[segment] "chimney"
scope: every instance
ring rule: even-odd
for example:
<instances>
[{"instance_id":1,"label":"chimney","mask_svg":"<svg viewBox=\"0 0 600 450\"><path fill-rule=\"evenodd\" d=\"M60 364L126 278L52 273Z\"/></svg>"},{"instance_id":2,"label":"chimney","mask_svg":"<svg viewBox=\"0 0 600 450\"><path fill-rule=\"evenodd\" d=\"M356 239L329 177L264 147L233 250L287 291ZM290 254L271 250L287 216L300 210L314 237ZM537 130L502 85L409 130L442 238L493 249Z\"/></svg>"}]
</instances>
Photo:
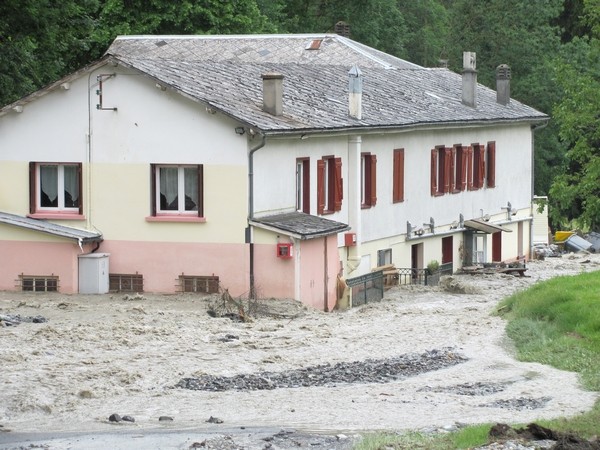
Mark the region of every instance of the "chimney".
<instances>
[{"instance_id":1,"label":"chimney","mask_svg":"<svg viewBox=\"0 0 600 450\"><path fill-rule=\"evenodd\" d=\"M275 116L278 116L282 115L283 77L281 73L271 73L266 73L262 75L263 83L263 110Z\"/></svg>"},{"instance_id":2,"label":"chimney","mask_svg":"<svg viewBox=\"0 0 600 450\"><path fill-rule=\"evenodd\" d=\"M354 118L358 119L362 119L362 73L357 65L353 65L348 73L349 81L349 115Z\"/></svg>"},{"instance_id":3,"label":"chimney","mask_svg":"<svg viewBox=\"0 0 600 450\"><path fill-rule=\"evenodd\" d=\"M511 70L509 66L505 64L501 64L496 69L496 76L497 98L497 103L505 106L510 103L510 86Z\"/></svg>"},{"instance_id":4,"label":"chimney","mask_svg":"<svg viewBox=\"0 0 600 450\"><path fill-rule=\"evenodd\" d=\"M477 82L476 59L476 53L472 52L463 52L463 61L462 84L462 103L471 107L476 107L476 88Z\"/></svg>"}]
</instances>

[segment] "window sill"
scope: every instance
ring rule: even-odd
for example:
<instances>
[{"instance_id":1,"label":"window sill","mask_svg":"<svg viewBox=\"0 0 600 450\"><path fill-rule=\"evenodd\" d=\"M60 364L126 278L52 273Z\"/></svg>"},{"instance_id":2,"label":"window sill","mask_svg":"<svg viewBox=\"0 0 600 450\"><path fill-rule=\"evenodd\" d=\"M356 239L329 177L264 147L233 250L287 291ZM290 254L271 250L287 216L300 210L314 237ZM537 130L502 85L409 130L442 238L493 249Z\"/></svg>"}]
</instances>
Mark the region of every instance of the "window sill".
<instances>
[{"instance_id":1,"label":"window sill","mask_svg":"<svg viewBox=\"0 0 600 450\"><path fill-rule=\"evenodd\" d=\"M61 220L81 220L81 221L85 220L85 216L80 214L68 213L62 212L64 213L55 212L57 213L49 212L39 212L27 215L28 218L38 219Z\"/></svg>"},{"instance_id":2,"label":"window sill","mask_svg":"<svg viewBox=\"0 0 600 450\"><path fill-rule=\"evenodd\" d=\"M162 215L160 216L149 216L144 219L148 222L169 222L190 223L206 223L206 217L191 216L177 215Z\"/></svg>"}]
</instances>

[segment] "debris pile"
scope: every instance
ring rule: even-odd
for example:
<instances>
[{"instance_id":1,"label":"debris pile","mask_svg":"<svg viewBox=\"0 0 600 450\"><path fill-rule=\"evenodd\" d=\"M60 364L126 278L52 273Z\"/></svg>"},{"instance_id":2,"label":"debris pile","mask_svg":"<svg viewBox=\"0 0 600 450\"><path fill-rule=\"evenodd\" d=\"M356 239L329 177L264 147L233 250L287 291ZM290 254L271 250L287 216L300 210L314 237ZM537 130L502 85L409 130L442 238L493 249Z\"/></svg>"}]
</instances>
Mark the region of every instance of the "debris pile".
<instances>
[{"instance_id":1,"label":"debris pile","mask_svg":"<svg viewBox=\"0 0 600 450\"><path fill-rule=\"evenodd\" d=\"M279 372L262 372L254 374L242 374L230 377L207 375L191 378L183 378L174 387L195 390L214 391L237 390L241 391L260 390L271 390L279 388L292 388L322 386L335 386L339 384L364 383L385 383L456 365L468 361L465 357L449 349L427 351L421 354L407 354L392 358L379 360L371 359L361 361L326 364Z\"/></svg>"},{"instance_id":2,"label":"debris pile","mask_svg":"<svg viewBox=\"0 0 600 450\"><path fill-rule=\"evenodd\" d=\"M47 322L47 319L40 315L34 316L29 316L23 317L18 314L10 314L6 315L0 315L0 326L15 326L25 322L32 323L43 323Z\"/></svg>"}]
</instances>

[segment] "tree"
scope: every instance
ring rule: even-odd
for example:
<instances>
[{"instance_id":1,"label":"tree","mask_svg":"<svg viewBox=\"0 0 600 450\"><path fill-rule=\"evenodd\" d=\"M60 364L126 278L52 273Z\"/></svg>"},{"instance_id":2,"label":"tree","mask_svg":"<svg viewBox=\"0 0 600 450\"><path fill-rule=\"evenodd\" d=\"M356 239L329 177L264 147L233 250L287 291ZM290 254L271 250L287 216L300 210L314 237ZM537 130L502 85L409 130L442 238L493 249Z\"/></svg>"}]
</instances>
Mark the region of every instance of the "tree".
<instances>
[{"instance_id":1,"label":"tree","mask_svg":"<svg viewBox=\"0 0 600 450\"><path fill-rule=\"evenodd\" d=\"M448 3L450 15L449 56L451 69L462 72L462 51L473 51L477 53L478 81L491 88L495 88L495 68L501 64L509 64L512 73L511 90L512 97L550 115L554 103L561 94L560 89L553 78L549 75L553 70L554 57L560 50L560 29L554 24L562 11L564 0L533 0L525 2L518 0L489 0L485 2L474 2L470 0L457 0ZM555 125L550 123L547 127L536 132L535 145L535 194L546 194L563 158L564 148L558 144Z\"/></svg>"},{"instance_id":2,"label":"tree","mask_svg":"<svg viewBox=\"0 0 600 450\"><path fill-rule=\"evenodd\" d=\"M564 146L568 149L563 173L556 177L550 190L550 217L555 225L569 226L574 220L579 227L600 230L600 58L600 40L593 39L575 39L565 49L562 56L563 62L557 67L556 76L565 93L554 109L554 116L559 126L559 136Z\"/></svg>"},{"instance_id":3,"label":"tree","mask_svg":"<svg viewBox=\"0 0 600 450\"><path fill-rule=\"evenodd\" d=\"M426 67L436 67L447 63L449 50L448 46L449 26L449 13L445 6L438 0L398 0L397 2L406 24L406 48L407 60Z\"/></svg>"},{"instance_id":4,"label":"tree","mask_svg":"<svg viewBox=\"0 0 600 450\"><path fill-rule=\"evenodd\" d=\"M406 26L401 12L396 0L290 0L285 2L283 12L286 18L278 27L282 32L295 33L315 33L334 32L335 24L341 21L348 23L350 30L350 37L354 40L402 58L406 55L405 44Z\"/></svg>"},{"instance_id":5,"label":"tree","mask_svg":"<svg viewBox=\"0 0 600 450\"><path fill-rule=\"evenodd\" d=\"M89 37L95 24L90 14L98 8L98 0L62 0L59 5L53 0L3 0L0 4L0 105L8 104L75 69L87 61L91 42Z\"/></svg>"}]
</instances>

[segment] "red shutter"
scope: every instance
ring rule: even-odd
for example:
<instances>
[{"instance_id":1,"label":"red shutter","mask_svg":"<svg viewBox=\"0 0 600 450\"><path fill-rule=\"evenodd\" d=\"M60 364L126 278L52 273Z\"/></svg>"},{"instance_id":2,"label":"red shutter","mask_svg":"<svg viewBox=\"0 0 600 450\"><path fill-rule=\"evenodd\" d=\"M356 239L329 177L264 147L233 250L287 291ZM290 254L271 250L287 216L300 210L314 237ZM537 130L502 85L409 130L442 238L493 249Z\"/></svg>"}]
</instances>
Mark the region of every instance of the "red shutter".
<instances>
[{"instance_id":1,"label":"red shutter","mask_svg":"<svg viewBox=\"0 0 600 450\"><path fill-rule=\"evenodd\" d=\"M203 211L203 165L198 165L198 169L197 167L198 173L198 183L197 187L198 191L197 193L198 197L198 214L199 218L204 216Z\"/></svg>"},{"instance_id":2,"label":"red shutter","mask_svg":"<svg viewBox=\"0 0 600 450\"><path fill-rule=\"evenodd\" d=\"M444 148L443 173L443 179L444 193L451 193L451 149L447 147Z\"/></svg>"},{"instance_id":3,"label":"red shutter","mask_svg":"<svg viewBox=\"0 0 600 450\"><path fill-rule=\"evenodd\" d=\"M437 149L431 149L431 178L430 183L431 195L434 196L437 194L437 167L438 153Z\"/></svg>"},{"instance_id":4,"label":"red shutter","mask_svg":"<svg viewBox=\"0 0 600 450\"><path fill-rule=\"evenodd\" d=\"M321 159L322 160L317 160L317 214L323 214L325 209L325 161Z\"/></svg>"},{"instance_id":5,"label":"red shutter","mask_svg":"<svg viewBox=\"0 0 600 450\"><path fill-rule=\"evenodd\" d=\"M467 189L469 190L473 190L473 148L472 146L468 146L466 150L466 165L467 185Z\"/></svg>"},{"instance_id":6,"label":"red shutter","mask_svg":"<svg viewBox=\"0 0 600 450\"><path fill-rule=\"evenodd\" d=\"M343 197L343 190L342 167L342 163L341 158L334 158L333 160L335 165L334 182L334 211L340 211L341 209Z\"/></svg>"},{"instance_id":7,"label":"red shutter","mask_svg":"<svg viewBox=\"0 0 600 450\"><path fill-rule=\"evenodd\" d=\"M83 216L83 184L82 169L82 165L80 162L78 165L78 184L79 214Z\"/></svg>"},{"instance_id":8,"label":"red shutter","mask_svg":"<svg viewBox=\"0 0 600 450\"><path fill-rule=\"evenodd\" d=\"M35 214L37 206L36 197L36 163L30 161L29 166L29 210L31 214Z\"/></svg>"},{"instance_id":9,"label":"red shutter","mask_svg":"<svg viewBox=\"0 0 600 450\"><path fill-rule=\"evenodd\" d=\"M495 188L495 155L496 151L495 142L488 142L487 155L487 188Z\"/></svg>"},{"instance_id":10,"label":"red shutter","mask_svg":"<svg viewBox=\"0 0 600 450\"><path fill-rule=\"evenodd\" d=\"M404 199L404 149L394 149L393 174L393 203L402 202Z\"/></svg>"},{"instance_id":11,"label":"red shutter","mask_svg":"<svg viewBox=\"0 0 600 450\"><path fill-rule=\"evenodd\" d=\"M151 164L151 187L150 191L151 195L151 214L152 216L156 216L157 212L156 187L156 166L153 164Z\"/></svg>"},{"instance_id":12,"label":"red shutter","mask_svg":"<svg viewBox=\"0 0 600 450\"><path fill-rule=\"evenodd\" d=\"M376 183L376 175L377 159L376 155L370 155L370 175L371 173L370 180L371 184L370 185L370 206L375 206L377 202Z\"/></svg>"}]
</instances>

